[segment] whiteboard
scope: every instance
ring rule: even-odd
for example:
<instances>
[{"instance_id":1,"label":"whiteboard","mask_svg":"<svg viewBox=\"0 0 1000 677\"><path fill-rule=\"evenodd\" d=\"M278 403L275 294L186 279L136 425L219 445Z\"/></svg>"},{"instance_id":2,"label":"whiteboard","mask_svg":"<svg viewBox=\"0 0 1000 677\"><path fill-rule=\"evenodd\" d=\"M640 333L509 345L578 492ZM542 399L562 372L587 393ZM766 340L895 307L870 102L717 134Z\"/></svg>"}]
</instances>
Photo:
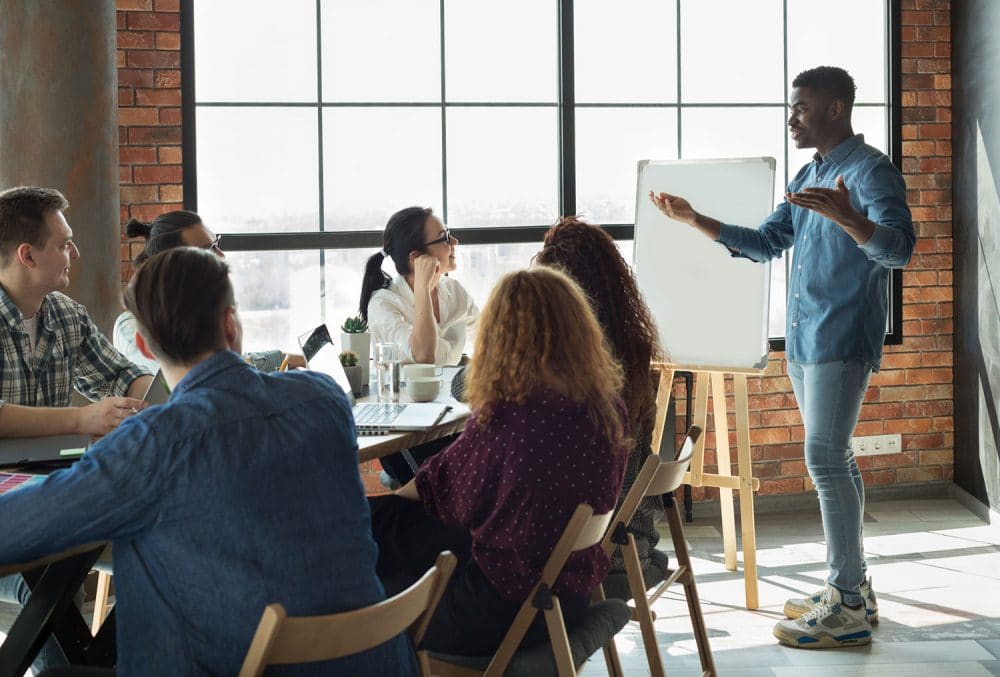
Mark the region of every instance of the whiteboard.
<instances>
[{"instance_id":1,"label":"whiteboard","mask_svg":"<svg viewBox=\"0 0 1000 677\"><path fill-rule=\"evenodd\" d=\"M770 265L732 257L728 249L687 225L667 218L648 199L649 190L685 197L697 212L730 224L756 227L772 213L775 167L774 157L712 160L640 161L638 171L633 264L638 282L658 326L662 346L674 364L693 369L726 371L763 369L767 362Z\"/></svg>"}]
</instances>

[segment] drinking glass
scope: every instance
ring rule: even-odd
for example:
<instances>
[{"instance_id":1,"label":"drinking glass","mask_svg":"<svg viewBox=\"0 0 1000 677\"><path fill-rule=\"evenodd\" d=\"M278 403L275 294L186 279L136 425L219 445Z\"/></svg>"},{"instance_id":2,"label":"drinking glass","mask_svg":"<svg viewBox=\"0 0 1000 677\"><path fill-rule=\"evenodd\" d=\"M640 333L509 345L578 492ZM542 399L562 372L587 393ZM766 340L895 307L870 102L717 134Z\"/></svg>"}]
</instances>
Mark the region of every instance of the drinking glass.
<instances>
[{"instance_id":1,"label":"drinking glass","mask_svg":"<svg viewBox=\"0 0 1000 677\"><path fill-rule=\"evenodd\" d=\"M400 380L400 355L395 344L391 342L377 343L376 350L377 397L379 403L399 402Z\"/></svg>"}]
</instances>

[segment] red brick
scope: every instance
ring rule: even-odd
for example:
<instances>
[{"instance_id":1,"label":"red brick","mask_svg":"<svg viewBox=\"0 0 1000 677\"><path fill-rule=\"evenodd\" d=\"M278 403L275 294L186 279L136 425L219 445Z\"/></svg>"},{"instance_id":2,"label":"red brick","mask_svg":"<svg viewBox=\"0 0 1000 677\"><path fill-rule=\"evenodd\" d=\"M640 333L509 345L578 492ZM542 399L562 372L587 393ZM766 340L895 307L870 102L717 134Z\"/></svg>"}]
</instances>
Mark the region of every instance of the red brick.
<instances>
[{"instance_id":1,"label":"red brick","mask_svg":"<svg viewBox=\"0 0 1000 677\"><path fill-rule=\"evenodd\" d=\"M179 108L160 108L160 123L163 125L180 125L182 121L182 110Z\"/></svg>"},{"instance_id":2,"label":"red brick","mask_svg":"<svg viewBox=\"0 0 1000 677\"><path fill-rule=\"evenodd\" d=\"M942 470L940 466L901 468L896 470L896 482L899 484L938 481L942 480Z\"/></svg>"},{"instance_id":3,"label":"red brick","mask_svg":"<svg viewBox=\"0 0 1000 677\"><path fill-rule=\"evenodd\" d=\"M129 87L118 87L118 106L131 106L134 102L134 90Z\"/></svg>"},{"instance_id":4,"label":"red brick","mask_svg":"<svg viewBox=\"0 0 1000 677\"><path fill-rule=\"evenodd\" d=\"M925 433L932 432L932 419L928 418L908 418L904 419L888 420L884 421L884 434L907 433Z\"/></svg>"},{"instance_id":5,"label":"red brick","mask_svg":"<svg viewBox=\"0 0 1000 677\"><path fill-rule=\"evenodd\" d=\"M160 199L166 202L183 202L183 185L160 185Z\"/></svg>"},{"instance_id":6,"label":"red brick","mask_svg":"<svg viewBox=\"0 0 1000 677\"><path fill-rule=\"evenodd\" d=\"M161 144L181 144L181 129L178 127L132 127L128 129L128 142L131 144L144 144L148 143Z\"/></svg>"},{"instance_id":7,"label":"red brick","mask_svg":"<svg viewBox=\"0 0 1000 677\"><path fill-rule=\"evenodd\" d=\"M789 494L802 493L804 486L802 477L796 477L794 478L788 478L768 479L761 482L758 495Z\"/></svg>"},{"instance_id":8,"label":"red brick","mask_svg":"<svg viewBox=\"0 0 1000 677\"><path fill-rule=\"evenodd\" d=\"M181 75L179 70L168 70L157 70L155 73L155 86L158 88L175 88L180 87L181 81Z\"/></svg>"},{"instance_id":9,"label":"red brick","mask_svg":"<svg viewBox=\"0 0 1000 677\"><path fill-rule=\"evenodd\" d=\"M180 183L182 180L182 168L178 165L169 165L167 166L138 166L133 169L135 183L143 184Z\"/></svg>"},{"instance_id":10,"label":"red brick","mask_svg":"<svg viewBox=\"0 0 1000 677\"><path fill-rule=\"evenodd\" d=\"M159 163L164 164L182 164L182 151L181 147L175 146L162 146L157 149Z\"/></svg>"},{"instance_id":11,"label":"red brick","mask_svg":"<svg viewBox=\"0 0 1000 677\"><path fill-rule=\"evenodd\" d=\"M935 450L931 451L923 451L919 452L920 466L938 465L951 465L953 462L953 454L952 450Z\"/></svg>"},{"instance_id":12,"label":"red brick","mask_svg":"<svg viewBox=\"0 0 1000 677\"><path fill-rule=\"evenodd\" d=\"M934 26L917 26L917 40L923 42L945 42L950 40L950 30L948 27ZM130 27L132 24L132 15L130 15ZM932 23L931 17L929 17L928 23Z\"/></svg>"},{"instance_id":13,"label":"red brick","mask_svg":"<svg viewBox=\"0 0 1000 677\"><path fill-rule=\"evenodd\" d=\"M152 9L152 0L116 0L116 9L120 10L118 14L122 14L126 11L148 11Z\"/></svg>"},{"instance_id":14,"label":"red brick","mask_svg":"<svg viewBox=\"0 0 1000 677\"><path fill-rule=\"evenodd\" d=\"M951 135L951 127L947 124L926 124L918 126L919 139L950 139Z\"/></svg>"},{"instance_id":15,"label":"red brick","mask_svg":"<svg viewBox=\"0 0 1000 677\"><path fill-rule=\"evenodd\" d=\"M126 69L118 68L118 82L119 86L149 87L153 86L154 78L154 74L152 70L146 70Z\"/></svg>"},{"instance_id":16,"label":"red brick","mask_svg":"<svg viewBox=\"0 0 1000 677\"><path fill-rule=\"evenodd\" d=\"M860 421L857 425L855 431L855 436L879 435L884 433L884 425L882 420L874 420L872 421Z\"/></svg>"},{"instance_id":17,"label":"red brick","mask_svg":"<svg viewBox=\"0 0 1000 677\"><path fill-rule=\"evenodd\" d=\"M895 483L895 470L880 470L863 473L863 480L865 485L887 485Z\"/></svg>"},{"instance_id":18,"label":"red brick","mask_svg":"<svg viewBox=\"0 0 1000 677\"><path fill-rule=\"evenodd\" d=\"M173 51L163 51L129 50L127 54L127 64L129 68L177 69L180 65L180 56L179 52Z\"/></svg>"},{"instance_id":19,"label":"red brick","mask_svg":"<svg viewBox=\"0 0 1000 677\"><path fill-rule=\"evenodd\" d=\"M930 449L941 449L944 443L944 433L940 432L935 432L931 433L907 435L903 436L902 442L904 450L914 450L916 451Z\"/></svg>"},{"instance_id":20,"label":"red brick","mask_svg":"<svg viewBox=\"0 0 1000 677\"><path fill-rule=\"evenodd\" d=\"M154 33L146 31L117 31L117 45L119 49L153 49L155 46L155 37Z\"/></svg>"},{"instance_id":21,"label":"red brick","mask_svg":"<svg viewBox=\"0 0 1000 677\"><path fill-rule=\"evenodd\" d=\"M179 6L180 0L155 0L155 10L158 12L179 12Z\"/></svg>"},{"instance_id":22,"label":"red brick","mask_svg":"<svg viewBox=\"0 0 1000 677\"><path fill-rule=\"evenodd\" d=\"M780 462L780 467L779 476L784 477L799 477L809 475L804 460L789 460Z\"/></svg>"},{"instance_id":23,"label":"red brick","mask_svg":"<svg viewBox=\"0 0 1000 677\"><path fill-rule=\"evenodd\" d=\"M157 160L156 148L149 146L127 146L119 148L119 158L121 163L126 164L155 164Z\"/></svg>"},{"instance_id":24,"label":"red brick","mask_svg":"<svg viewBox=\"0 0 1000 677\"><path fill-rule=\"evenodd\" d=\"M902 11L900 20L902 25L906 26L917 25L933 25L933 12L929 11Z\"/></svg>"},{"instance_id":25,"label":"red brick","mask_svg":"<svg viewBox=\"0 0 1000 677\"><path fill-rule=\"evenodd\" d=\"M118 110L118 121L119 125L130 126L156 125L158 122L158 116L156 108L147 108L125 107Z\"/></svg>"},{"instance_id":26,"label":"red brick","mask_svg":"<svg viewBox=\"0 0 1000 677\"><path fill-rule=\"evenodd\" d=\"M789 441L789 432L788 428L755 428L751 427L751 444L755 446L758 445L777 444L784 443Z\"/></svg>"},{"instance_id":27,"label":"red brick","mask_svg":"<svg viewBox=\"0 0 1000 677\"><path fill-rule=\"evenodd\" d=\"M179 203L160 203L162 204L132 205L130 212L133 217L146 221L154 219L158 215L171 211L183 209L183 204Z\"/></svg>"},{"instance_id":28,"label":"red brick","mask_svg":"<svg viewBox=\"0 0 1000 677\"><path fill-rule=\"evenodd\" d=\"M130 166L119 166L119 180L120 184L127 184L131 183L132 179L131 168Z\"/></svg>"},{"instance_id":29,"label":"red brick","mask_svg":"<svg viewBox=\"0 0 1000 677\"><path fill-rule=\"evenodd\" d=\"M177 106L181 105L181 93L179 89L152 89L140 88L136 90L136 100L138 105L143 106Z\"/></svg>"},{"instance_id":30,"label":"red brick","mask_svg":"<svg viewBox=\"0 0 1000 677\"><path fill-rule=\"evenodd\" d=\"M127 204L142 203L151 203L159 201L159 191L155 185L137 185L131 186L122 186L120 189L120 198L122 202Z\"/></svg>"},{"instance_id":31,"label":"red brick","mask_svg":"<svg viewBox=\"0 0 1000 677\"><path fill-rule=\"evenodd\" d=\"M932 141L904 141L902 145L903 154L913 156L926 156L933 155L935 151L935 143ZM914 219L918 218L914 214Z\"/></svg>"},{"instance_id":32,"label":"red brick","mask_svg":"<svg viewBox=\"0 0 1000 677\"><path fill-rule=\"evenodd\" d=\"M917 58L916 72L921 73L945 73L950 72L951 66L950 59L942 58L935 58L931 59ZM945 47L945 55L938 52L939 47L935 46L935 57L945 56L950 52L950 48Z\"/></svg>"},{"instance_id":33,"label":"red brick","mask_svg":"<svg viewBox=\"0 0 1000 677\"><path fill-rule=\"evenodd\" d=\"M157 49L166 50L179 50L181 45L180 34L176 32L157 32L155 43Z\"/></svg>"},{"instance_id":34,"label":"red brick","mask_svg":"<svg viewBox=\"0 0 1000 677\"><path fill-rule=\"evenodd\" d=\"M780 460L802 458L804 453L802 445L759 445L754 444L754 449L760 449L760 454L763 460Z\"/></svg>"},{"instance_id":35,"label":"red brick","mask_svg":"<svg viewBox=\"0 0 1000 677\"><path fill-rule=\"evenodd\" d=\"M141 29L159 31L180 31L180 21L179 14L173 13L143 12L128 13L128 25L130 29ZM941 29L929 28L925 30L935 31Z\"/></svg>"},{"instance_id":36,"label":"red brick","mask_svg":"<svg viewBox=\"0 0 1000 677\"><path fill-rule=\"evenodd\" d=\"M925 352L921 354L921 365L926 367L937 366L953 366L953 352Z\"/></svg>"}]
</instances>

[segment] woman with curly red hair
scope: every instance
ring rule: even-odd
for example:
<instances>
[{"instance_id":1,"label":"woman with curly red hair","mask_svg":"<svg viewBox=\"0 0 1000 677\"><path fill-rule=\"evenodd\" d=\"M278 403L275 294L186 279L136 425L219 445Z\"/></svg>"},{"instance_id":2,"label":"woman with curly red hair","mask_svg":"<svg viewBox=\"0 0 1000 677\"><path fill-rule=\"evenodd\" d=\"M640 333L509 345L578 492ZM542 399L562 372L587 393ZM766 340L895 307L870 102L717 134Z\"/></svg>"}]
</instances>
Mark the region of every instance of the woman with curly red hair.
<instances>
[{"instance_id":1,"label":"woman with curly red hair","mask_svg":"<svg viewBox=\"0 0 1000 677\"><path fill-rule=\"evenodd\" d=\"M426 648L447 653L488 654L497 648L578 503L588 503L598 514L614 510L620 492L630 443L627 415L619 394L622 389L622 370L605 345L604 336L583 292L568 276L554 269L540 267L505 275L495 287L482 313L465 394L474 412L457 442L424 463L413 481L391 496L371 499L373 531L380 548L379 575L402 585L421 575L440 549L451 549L461 560L423 640ZM583 616L593 590L608 572L610 561L599 545L572 555L555 585L567 622L571 625ZM525 642L545 641L545 624L536 622Z\"/></svg>"}]
</instances>

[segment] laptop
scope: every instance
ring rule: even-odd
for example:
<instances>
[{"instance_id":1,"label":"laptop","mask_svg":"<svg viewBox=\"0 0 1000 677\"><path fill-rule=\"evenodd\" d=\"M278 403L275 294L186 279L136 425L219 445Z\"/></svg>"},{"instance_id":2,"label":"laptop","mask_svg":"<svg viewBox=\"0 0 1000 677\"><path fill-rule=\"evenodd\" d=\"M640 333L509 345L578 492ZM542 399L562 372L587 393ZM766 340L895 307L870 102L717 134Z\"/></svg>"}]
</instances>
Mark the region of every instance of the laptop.
<instances>
[{"instance_id":1,"label":"laptop","mask_svg":"<svg viewBox=\"0 0 1000 677\"><path fill-rule=\"evenodd\" d=\"M51 436L11 438L0 439L0 467L25 465L33 463L75 460L84 454L90 442L90 437L86 435L53 435Z\"/></svg>"},{"instance_id":2,"label":"laptop","mask_svg":"<svg viewBox=\"0 0 1000 677\"><path fill-rule=\"evenodd\" d=\"M143 399L147 405L156 405L166 403L170 395L170 390L162 374L162 370L158 370L146 392Z\"/></svg>"},{"instance_id":3,"label":"laptop","mask_svg":"<svg viewBox=\"0 0 1000 677\"><path fill-rule=\"evenodd\" d=\"M344 391L351 401L358 434L376 434L400 431L418 431L427 430L439 423L452 408L449 404L432 402L428 403L355 403L352 390L339 359L339 354L325 323L300 336L299 343L309 369L331 376Z\"/></svg>"}]
</instances>

